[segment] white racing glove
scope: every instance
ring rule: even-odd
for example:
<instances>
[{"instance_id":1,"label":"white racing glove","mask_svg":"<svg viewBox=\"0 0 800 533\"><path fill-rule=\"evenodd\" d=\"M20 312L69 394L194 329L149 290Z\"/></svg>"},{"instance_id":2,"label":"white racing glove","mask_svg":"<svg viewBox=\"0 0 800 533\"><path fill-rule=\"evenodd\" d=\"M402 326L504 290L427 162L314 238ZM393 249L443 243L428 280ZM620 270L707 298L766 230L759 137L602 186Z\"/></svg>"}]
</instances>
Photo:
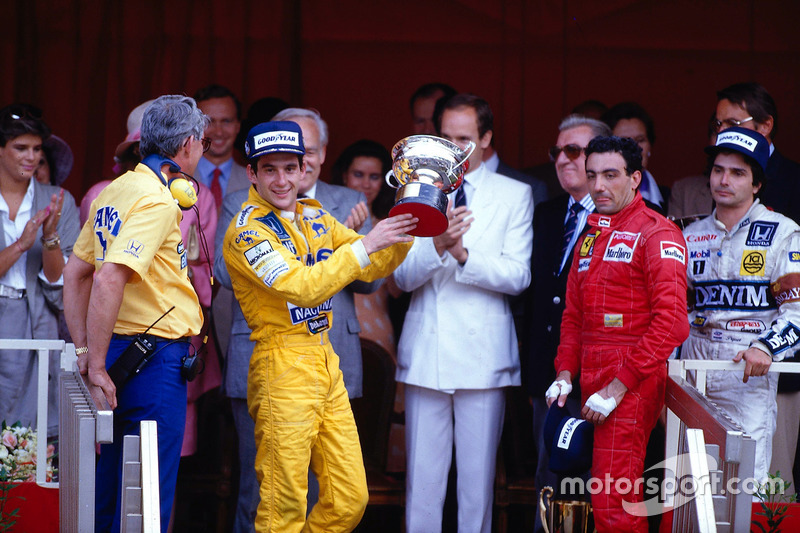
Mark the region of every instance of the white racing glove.
<instances>
[{"instance_id":1,"label":"white racing glove","mask_svg":"<svg viewBox=\"0 0 800 533\"><path fill-rule=\"evenodd\" d=\"M546 399L556 399L560 396L564 394L569 394L572 390L572 385L564 380L560 380L554 381L552 385L548 388L545 394Z\"/></svg>"},{"instance_id":2,"label":"white racing glove","mask_svg":"<svg viewBox=\"0 0 800 533\"><path fill-rule=\"evenodd\" d=\"M617 406L616 400L613 396L605 399L597 393L593 393L588 399L585 405L594 411L600 413L607 418L610 414Z\"/></svg>"}]
</instances>

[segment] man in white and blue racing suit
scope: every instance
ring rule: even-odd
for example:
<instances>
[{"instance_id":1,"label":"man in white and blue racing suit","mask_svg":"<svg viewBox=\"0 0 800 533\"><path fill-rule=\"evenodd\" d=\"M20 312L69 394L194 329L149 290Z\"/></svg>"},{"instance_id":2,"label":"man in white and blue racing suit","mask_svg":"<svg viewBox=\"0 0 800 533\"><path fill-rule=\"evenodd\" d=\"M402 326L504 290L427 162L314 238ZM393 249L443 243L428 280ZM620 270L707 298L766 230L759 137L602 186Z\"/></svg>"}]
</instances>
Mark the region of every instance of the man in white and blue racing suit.
<instances>
[{"instance_id":1,"label":"man in white and blue racing suit","mask_svg":"<svg viewBox=\"0 0 800 533\"><path fill-rule=\"evenodd\" d=\"M719 134L716 146L707 148L711 161L711 191L717 207L712 215L687 227L684 232L689 254L688 269L691 334L682 347L681 358L691 359L747 361L744 376L737 371L708 371L705 395L729 414L756 442L755 478L761 480L766 478L770 463L777 410L776 397L778 375L767 373L772 360L778 361L791 354L800 341L800 227L789 218L769 210L755 198L764 183L764 171L769 154L768 142L758 133L740 128L731 128Z\"/></svg>"}]
</instances>

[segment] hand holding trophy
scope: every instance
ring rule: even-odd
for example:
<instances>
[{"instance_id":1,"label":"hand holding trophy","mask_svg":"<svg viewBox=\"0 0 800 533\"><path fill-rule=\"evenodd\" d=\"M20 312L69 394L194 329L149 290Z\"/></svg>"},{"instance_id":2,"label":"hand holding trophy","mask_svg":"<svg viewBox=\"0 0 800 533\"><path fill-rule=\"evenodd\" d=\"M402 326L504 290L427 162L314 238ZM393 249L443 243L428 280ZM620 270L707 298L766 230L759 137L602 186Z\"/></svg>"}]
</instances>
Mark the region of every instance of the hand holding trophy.
<instances>
[{"instance_id":1,"label":"hand holding trophy","mask_svg":"<svg viewBox=\"0 0 800 533\"><path fill-rule=\"evenodd\" d=\"M476 147L471 141L464 151L455 143L439 137L427 135L413 135L405 138L396 143L392 150L393 166L385 178L390 186L397 189L394 206L389 213L390 217L408 212L419 219L417 226L410 234L421 237L437 236L445 232L448 226L447 209L447 194L455 190L462 185L464 176L469 166L468 158Z\"/></svg>"}]
</instances>

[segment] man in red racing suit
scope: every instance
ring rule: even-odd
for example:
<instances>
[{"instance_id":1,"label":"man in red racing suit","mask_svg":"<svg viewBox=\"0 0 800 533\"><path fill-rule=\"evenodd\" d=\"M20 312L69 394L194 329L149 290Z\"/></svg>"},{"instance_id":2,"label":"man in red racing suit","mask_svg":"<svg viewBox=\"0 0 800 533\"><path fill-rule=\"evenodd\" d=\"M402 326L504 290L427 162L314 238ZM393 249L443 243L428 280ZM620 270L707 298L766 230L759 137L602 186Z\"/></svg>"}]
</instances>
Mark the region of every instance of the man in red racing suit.
<instances>
[{"instance_id":1,"label":"man in red racing suit","mask_svg":"<svg viewBox=\"0 0 800 533\"><path fill-rule=\"evenodd\" d=\"M682 234L675 225L647 207L637 189L641 179L641 150L632 140L615 137L595 137L586 148L586 167L590 192L598 211L589 216L590 231L579 241L568 280L565 312L562 319L561 340L555 362L557 377L547 394L549 404L557 399L562 405L571 389L571 380L580 373L584 418L595 424L592 475L602 482L602 491L591 490L596 527L599 532L647 531L647 518L627 513L623 507L623 500L633 503L643 500L641 490L633 490L638 479L642 477L647 440L663 405L667 370L665 362L676 347L687 338L689 331L686 306L686 247Z\"/></svg>"}]
</instances>

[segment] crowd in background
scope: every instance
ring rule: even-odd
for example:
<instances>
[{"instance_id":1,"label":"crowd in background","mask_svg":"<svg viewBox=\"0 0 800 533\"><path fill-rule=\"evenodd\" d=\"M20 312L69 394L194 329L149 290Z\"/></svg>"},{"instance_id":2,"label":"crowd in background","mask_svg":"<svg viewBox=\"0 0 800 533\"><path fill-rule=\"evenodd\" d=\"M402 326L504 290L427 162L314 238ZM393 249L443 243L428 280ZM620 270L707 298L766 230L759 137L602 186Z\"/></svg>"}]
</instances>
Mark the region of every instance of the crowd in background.
<instances>
[{"instance_id":1,"label":"crowd in background","mask_svg":"<svg viewBox=\"0 0 800 533\"><path fill-rule=\"evenodd\" d=\"M388 353L398 367L396 413L405 411L406 425L394 425L389 440L389 470L409 472L409 487L437 485L432 492L408 490L408 530L424 530L424 523L439 521L453 446L459 474L472 481L458 486L459 523L479 531L491 526L493 463L502 430L505 387L524 385L534 406L533 430L538 455L537 486L556 482L544 443L545 392L556 376L554 366L571 256L593 207L586 203L585 148L596 135L632 138L641 149L642 177L639 192L650 208L683 224L711 214L714 207L709 186L710 168L669 181L648 171L648 161L656 147L656 119L636 102L582 102L559 124L543 125L553 131L551 162L527 169L510 168L492 143L493 119L488 104L439 82L423 85L410 97L408 134L440 135L457 143L472 139L480 146L472 170L505 176L492 188L467 178L463 210L453 213L464 228L447 243L431 240L431 258L448 252L453 260L435 281L420 251L381 283L353 282L333 298L334 320L330 336L350 399L362 396L361 338L374 341ZM318 200L338 221L364 234L389 215L396 192L384 179L393 164L390 148L368 138L355 139L339 154L327 154L329 128L319 112L270 97L255 101L245 113L237 96L216 83L195 91L194 100L209 120L203 136L209 147L196 167L197 209L185 211L180 228L188 259L189 275L209 327L210 341L204 342L204 331L190 342L203 353L204 371L189 384L182 455L191 455L198 447L196 399L217 386L229 398L239 442L240 477L234 531L251 531L259 499L255 468L254 425L247 408L247 374L253 347L248 326L233 292L221 250L224 233L248 196L244 140L251 127L270 120L297 121L303 133L307 173L299 193ZM71 171L73 158L64 132L49 132L45 111L28 104L12 104L0 112L0 338L71 339L64 324L61 274L81 226L94 217L91 204L115 178L135 168L142 161L139 147L141 120L150 100L130 112L126 136L114 153L114 176L98 180L79 201L60 187ZM800 222L800 165L782 156L773 143L779 119L776 104L762 86L744 82L721 90L708 122L709 146L714 145L718 133L732 126L756 130L769 142L770 154L761 201L770 208ZM34 425L36 409L36 368L28 352L1 350L0 355L0 419ZM777 430L770 472L780 470L790 480L795 461L800 407L800 382L783 375L778 386ZM494 426L468 431L458 422L466 410L474 417L478 404L491 403L482 420L494 420ZM511 262L488 276L470 275L469 264L490 260ZM482 254L482 243L460 243L483 230L498 249ZM50 421L57 421L55 386L51 386ZM429 424L431 419L455 420L455 430ZM442 414L439 396L455 401L448 415ZM664 439L658 427L653 432L657 450ZM461 120L476 123L474 139L470 127L463 131ZM323 166L329 167L330 184L321 179ZM309 481L309 501L315 501L314 480ZM481 217L494 219L492 228L483 228ZM493 205L479 208L475 194ZM568 210L582 204L570 224ZM51 383L55 383L57 364L51 362ZM48 437L57 438L55 422L48 430ZM441 455L430 453L438 441ZM460 207L452 194L453 209Z\"/></svg>"}]
</instances>

